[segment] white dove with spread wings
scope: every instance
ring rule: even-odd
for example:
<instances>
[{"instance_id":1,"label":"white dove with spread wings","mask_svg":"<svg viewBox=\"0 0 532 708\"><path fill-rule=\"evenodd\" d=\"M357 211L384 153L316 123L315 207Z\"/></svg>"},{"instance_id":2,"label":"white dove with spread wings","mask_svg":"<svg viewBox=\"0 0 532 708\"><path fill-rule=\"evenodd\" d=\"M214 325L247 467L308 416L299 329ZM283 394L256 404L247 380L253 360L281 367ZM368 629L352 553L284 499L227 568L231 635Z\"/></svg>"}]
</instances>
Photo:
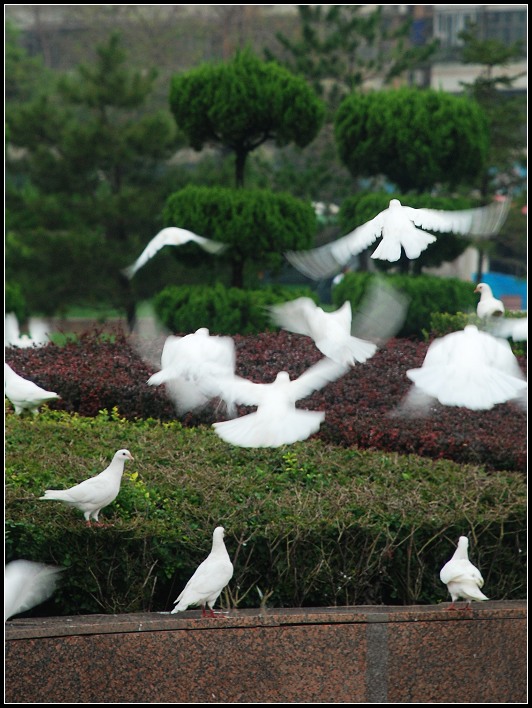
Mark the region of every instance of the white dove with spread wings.
<instances>
[{"instance_id":1,"label":"white dove with spread wings","mask_svg":"<svg viewBox=\"0 0 532 708\"><path fill-rule=\"evenodd\" d=\"M226 244L198 235L191 231L177 227L168 227L161 230L148 244L141 254L133 264L121 270L130 280L141 267L142 267L162 249L166 246L181 246L188 242L196 242L202 249L211 254L219 254L227 248Z\"/></svg>"},{"instance_id":2,"label":"white dove with spread wings","mask_svg":"<svg viewBox=\"0 0 532 708\"><path fill-rule=\"evenodd\" d=\"M257 411L232 420L214 423L215 432L227 442L240 447L275 447L304 440L317 431L325 418L325 412L296 409L296 402L310 395L346 373L349 367L325 358L312 366L297 379L291 380L287 371L280 371L272 383L255 383L237 376L220 381L218 385L226 398L242 405L257 406Z\"/></svg>"}]
</instances>

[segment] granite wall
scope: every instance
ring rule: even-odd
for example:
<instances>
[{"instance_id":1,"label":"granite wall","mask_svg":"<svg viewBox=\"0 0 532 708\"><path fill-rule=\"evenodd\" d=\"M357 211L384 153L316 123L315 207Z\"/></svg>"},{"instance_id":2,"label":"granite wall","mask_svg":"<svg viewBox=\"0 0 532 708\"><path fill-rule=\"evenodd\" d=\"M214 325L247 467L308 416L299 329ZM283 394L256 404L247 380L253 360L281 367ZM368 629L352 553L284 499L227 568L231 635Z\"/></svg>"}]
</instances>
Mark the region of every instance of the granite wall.
<instances>
[{"instance_id":1,"label":"granite wall","mask_svg":"<svg viewBox=\"0 0 532 708\"><path fill-rule=\"evenodd\" d=\"M448 603L436 606L368 606L320 608L235 610L216 618L202 618L198 609L176 615L157 613L10 619L5 628L5 702L10 703L425 703L521 703L527 701L527 634L525 601L489 602L474 604L471 612L446 610Z\"/></svg>"}]
</instances>

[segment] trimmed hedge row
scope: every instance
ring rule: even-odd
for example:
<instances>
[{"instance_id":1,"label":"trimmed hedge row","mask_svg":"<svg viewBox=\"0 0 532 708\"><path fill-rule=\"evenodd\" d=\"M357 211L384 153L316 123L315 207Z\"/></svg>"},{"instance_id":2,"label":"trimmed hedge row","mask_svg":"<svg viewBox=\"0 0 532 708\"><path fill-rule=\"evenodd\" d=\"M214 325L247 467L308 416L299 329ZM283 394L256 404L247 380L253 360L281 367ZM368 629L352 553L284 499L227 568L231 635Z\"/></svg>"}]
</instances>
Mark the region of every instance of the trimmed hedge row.
<instances>
[{"instance_id":1,"label":"trimmed hedge row","mask_svg":"<svg viewBox=\"0 0 532 708\"><path fill-rule=\"evenodd\" d=\"M435 403L425 417L407 415L401 406L412 385L406 374L407 369L421 366L429 343L405 339L392 339L367 362L356 366L340 379L300 402L302 408L326 411L326 417L317 437L325 442L346 447L356 447L453 460L460 463L482 464L489 470L513 470L525 473L527 468L527 431L525 410L513 402L499 405L488 411L472 411L464 408L448 407ZM152 417L164 421L176 420L177 415L163 387L150 387L146 383L150 375L158 370L163 339L153 341L121 336L109 341L93 332L61 347L51 344L41 348L29 349L6 348L6 360L16 372L49 390L56 391L63 398L50 404L51 408L95 417L101 409L112 410L116 405L121 415L130 420ZM257 382L272 382L279 370L287 370L291 378L299 376L322 356L309 337L279 331L244 337L235 335L237 374ZM180 419L184 426L209 425L222 418L214 402L202 410L188 414ZM526 358L522 356L518 359L526 375ZM240 406L240 415L251 410Z\"/></svg>"},{"instance_id":2,"label":"trimmed hedge row","mask_svg":"<svg viewBox=\"0 0 532 708\"><path fill-rule=\"evenodd\" d=\"M526 576L526 482L520 473L486 471L483 467L330 445L316 438L276 449L249 450L227 445L205 427L187 428L178 422L128 421L115 410L90 418L46 409L38 418L6 415L6 562L20 557L65 566L60 587L51 600L30 612L34 615L168 611L196 566L209 553L213 529L221 523L227 529L226 543L235 568L234 576L221 598L221 606L232 607L436 603L450 601L438 571L452 554L459 534L471 536L471 560L480 568L485 580L484 591L493 600L525 598ZM38 500L46 488L66 488L103 470L116 450L126 446L136 459L128 464L117 500L103 511L100 518L114 524L106 528L86 528L81 513L59 502Z\"/></svg>"}]
</instances>

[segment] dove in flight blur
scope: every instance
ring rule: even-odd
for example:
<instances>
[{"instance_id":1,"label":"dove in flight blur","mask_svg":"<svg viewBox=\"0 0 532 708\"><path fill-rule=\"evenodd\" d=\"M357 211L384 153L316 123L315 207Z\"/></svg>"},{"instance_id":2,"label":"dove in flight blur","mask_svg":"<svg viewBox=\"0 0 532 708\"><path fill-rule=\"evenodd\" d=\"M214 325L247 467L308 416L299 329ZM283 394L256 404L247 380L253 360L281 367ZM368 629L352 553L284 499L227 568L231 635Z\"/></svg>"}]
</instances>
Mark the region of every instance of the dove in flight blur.
<instances>
[{"instance_id":1,"label":"dove in flight blur","mask_svg":"<svg viewBox=\"0 0 532 708\"><path fill-rule=\"evenodd\" d=\"M440 579L447 587L452 599L452 604L446 609L451 610L456 609L455 604L457 600L461 598L467 601L466 609L469 609L471 601L481 601L489 599L479 590L484 586L484 581L480 572L470 561L468 557L468 546L469 544L467 536L460 536L457 547L452 557L442 568L440 572Z\"/></svg>"},{"instance_id":2,"label":"dove in flight blur","mask_svg":"<svg viewBox=\"0 0 532 708\"><path fill-rule=\"evenodd\" d=\"M202 611L202 616L216 616L213 606L221 593L233 576L233 566L223 540L226 531L220 526L214 529L211 552L204 561L200 564L175 601L175 606L171 613L182 612L192 605L201 605Z\"/></svg>"},{"instance_id":3,"label":"dove in flight blur","mask_svg":"<svg viewBox=\"0 0 532 708\"><path fill-rule=\"evenodd\" d=\"M521 317L517 318L499 318L490 326L490 332L495 336L512 339L516 342L521 341L527 341L528 335L528 328L527 317Z\"/></svg>"},{"instance_id":4,"label":"dove in flight blur","mask_svg":"<svg viewBox=\"0 0 532 708\"><path fill-rule=\"evenodd\" d=\"M416 259L437 238L427 231L450 232L462 235L481 237L487 237L497 233L506 219L510 200L497 201L482 207L463 210L449 211L403 206L398 199L392 199L388 207L372 219L358 227L348 234L323 246L305 251L287 251L284 256L295 268L308 277L317 280L334 275L353 257L368 247L378 238L382 236L381 242L370 257L393 262L399 261L403 249L408 259Z\"/></svg>"},{"instance_id":5,"label":"dove in flight blur","mask_svg":"<svg viewBox=\"0 0 532 708\"><path fill-rule=\"evenodd\" d=\"M11 617L26 611L47 600L54 592L59 581L60 574L64 569L58 567L26 560L16 560L6 564L4 581L5 593L4 604L5 622Z\"/></svg>"},{"instance_id":6,"label":"dove in flight blur","mask_svg":"<svg viewBox=\"0 0 532 708\"><path fill-rule=\"evenodd\" d=\"M228 377L234 375L236 359L234 343L232 337L210 335L208 328L200 328L195 332L182 337L171 335L166 339L161 356L161 370L148 378L148 384L153 386L165 384L168 395L172 400L179 415L206 405L214 396L208 394L212 387L208 385L211 378ZM234 406L226 401L228 413L231 417L235 412Z\"/></svg>"},{"instance_id":7,"label":"dove in flight blur","mask_svg":"<svg viewBox=\"0 0 532 708\"><path fill-rule=\"evenodd\" d=\"M120 449L115 454L109 466L99 474L65 490L56 490L52 489L46 490L40 500L49 500L60 501L83 512L87 526L91 526L91 518L98 527L104 525L98 521L99 512L114 501L120 490L125 461L135 459L127 449Z\"/></svg>"},{"instance_id":8,"label":"dove in flight blur","mask_svg":"<svg viewBox=\"0 0 532 708\"><path fill-rule=\"evenodd\" d=\"M353 315L351 305L348 300L336 311L326 312L310 298L303 297L270 307L272 321L277 325L289 331L311 337L320 351L327 357L338 363L354 366L355 362L363 363L373 356L377 349L377 344L382 345L401 328L405 318L409 299L379 276L371 279L372 280L358 308Z\"/></svg>"},{"instance_id":9,"label":"dove in flight blur","mask_svg":"<svg viewBox=\"0 0 532 708\"><path fill-rule=\"evenodd\" d=\"M327 357L340 364L353 366L357 362L362 363L374 355L377 349L377 345L371 342L351 336L352 313L350 301L346 301L340 308L332 312L326 312L309 297L301 297L294 300L270 307L272 321L278 326L286 330L311 337L320 351Z\"/></svg>"},{"instance_id":10,"label":"dove in flight blur","mask_svg":"<svg viewBox=\"0 0 532 708\"><path fill-rule=\"evenodd\" d=\"M161 230L149 243L135 262L122 270L123 274L130 279L134 276L137 271L142 267L163 248L166 246L180 246L192 241L198 244L202 249L211 254L218 254L227 248L227 244L212 240L196 234L188 230L176 227L168 227Z\"/></svg>"},{"instance_id":11,"label":"dove in flight blur","mask_svg":"<svg viewBox=\"0 0 532 708\"><path fill-rule=\"evenodd\" d=\"M225 397L243 405L257 406L257 411L231 420L214 423L215 432L226 442L242 447L277 447L303 440L319 430L321 424L325 418L325 412L296 409L296 402L308 396L346 373L349 367L333 361L324 357L302 374L299 378L291 380L287 371L280 371L272 383L255 383L237 376L219 381L215 384L222 389Z\"/></svg>"},{"instance_id":12,"label":"dove in flight blur","mask_svg":"<svg viewBox=\"0 0 532 708\"><path fill-rule=\"evenodd\" d=\"M422 367L408 370L406 374L422 392L438 400L441 404L449 406L461 406L474 410L487 410L498 404L517 399L523 396L527 388L527 383L508 342L481 331L475 325L467 325L463 330L451 333L435 340L429 345Z\"/></svg>"},{"instance_id":13,"label":"dove in flight blur","mask_svg":"<svg viewBox=\"0 0 532 708\"><path fill-rule=\"evenodd\" d=\"M11 312L5 314L5 346L12 346L21 348L38 347L46 345L50 340L48 335L49 329L49 325L40 318L29 318L28 324L29 330L29 334L21 334L18 319L15 313Z\"/></svg>"},{"instance_id":14,"label":"dove in flight blur","mask_svg":"<svg viewBox=\"0 0 532 708\"><path fill-rule=\"evenodd\" d=\"M475 293L480 293L480 298L477 307L477 314L479 318L496 317L504 316L505 311L505 307L502 301L494 297L491 287L485 283L479 283L474 290Z\"/></svg>"},{"instance_id":15,"label":"dove in flight blur","mask_svg":"<svg viewBox=\"0 0 532 708\"><path fill-rule=\"evenodd\" d=\"M10 400L14 407L16 415L21 415L24 410L28 410L36 416L39 412L39 407L49 401L55 400L61 398L58 394L52 391L48 391L31 381L26 379L18 374L6 363L4 364L5 382L5 396Z\"/></svg>"}]
</instances>

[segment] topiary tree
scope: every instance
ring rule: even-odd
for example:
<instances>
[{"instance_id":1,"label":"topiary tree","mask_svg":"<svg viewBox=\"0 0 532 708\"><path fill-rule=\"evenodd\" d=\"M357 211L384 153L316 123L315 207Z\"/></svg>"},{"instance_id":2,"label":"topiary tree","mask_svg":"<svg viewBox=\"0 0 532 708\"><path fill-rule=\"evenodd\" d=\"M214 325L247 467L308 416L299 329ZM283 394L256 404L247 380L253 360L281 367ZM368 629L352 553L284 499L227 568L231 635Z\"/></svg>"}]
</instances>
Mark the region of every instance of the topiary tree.
<instances>
[{"instance_id":1,"label":"topiary tree","mask_svg":"<svg viewBox=\"0 0 532 708\"><path fill-rule=\"evenodd\" d=\"M166 224L179 226L212 239L226 243L230 246L223 257L229 260L231 268L231 286L239 288L244 286L245 264L253 263L264 269L278 271L284 263L283 253L287 250L296 250L309 248L317 228L316 216L311 204L297 199L288 194L275 194L265 189L248 190L217 187L205 187L190 185L168 197L163 215Z\"/></svg>"},{"instance_id":2,"label":"topiary tree","mask_svg":"<svg viewBox=\"0 0 532 708\"><path fill-rule=\"evenodd\" d=\"M273 62L263 62L248 49L236 53L232 61L222 64L204 64L188 72L173 77L170 92L170 106L179 129L184 133L193 149L200 151L206 144L215 143L235 153L235 182L238 187L243 187L246 160L249 153L267 141L272 140L279 146L285 146L292 142L303 148L312 141L321 127L325 112L324 105L303 79L292 74L286 69Z\"/></svg>"},{"instance_id":3,"label":"topiary tree","mask_svg":"<svg viewBox=\"0 0 532 708\"><path fill-rule=\"evenodd\" d=\"M399 187L402 192L427 190L439 183L451 187L474 180L485 167L489 148L489 129L486 114L474 100L430 89L404 87L396 90L374 92L365 94L353 93L343 100L335 117L335 136L340 158L355 178L383 175Z\"/></svg>"}]
</instances>

